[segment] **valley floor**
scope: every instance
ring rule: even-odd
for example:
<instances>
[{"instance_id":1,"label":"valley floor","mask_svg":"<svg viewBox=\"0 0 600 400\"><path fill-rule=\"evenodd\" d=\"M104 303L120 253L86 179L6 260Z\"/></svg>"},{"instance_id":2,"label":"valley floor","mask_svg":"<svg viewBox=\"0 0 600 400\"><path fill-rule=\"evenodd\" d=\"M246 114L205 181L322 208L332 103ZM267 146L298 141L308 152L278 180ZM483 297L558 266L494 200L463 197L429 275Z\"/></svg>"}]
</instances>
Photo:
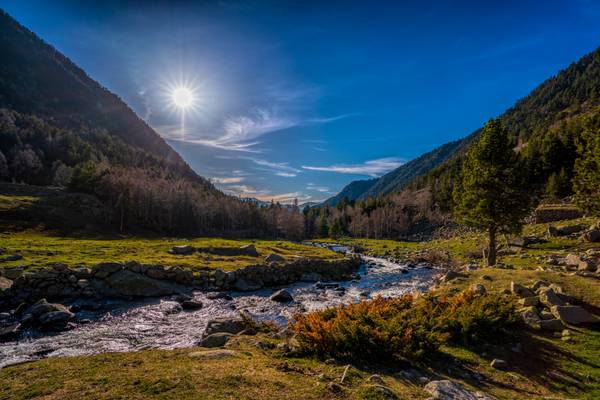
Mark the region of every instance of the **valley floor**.
<instances>
[{"instance_id":1,"label":"valley floor","mask_svg":"<svg viewBox=\"0 0 600 400\"><path fill-rule=\"evenodd\" d=\"M422 389L427 380L452 379L471 389L483 391L500 399L600 399L600 330L569 326L572 335L568 341L549 333L525 330L515 333L515 337L503 343L472 348L444 346L439 357L417 365L351 365L342 384L346 363L292 356L265 343L280 344L283 340L267 333L254 336L238 336L227 344L225 349L213 350L198 348L175 350L146 350L129 353L115 353L81 357L52 358L0 369L0 399L98 399L144 399L148 398L175 399L325 399L332 398L369 399L393 398L373 381L372 375L377 374L398 399L424 399L431 396ZM600 280L596 277L579 276L550 263L552 256L564 256L569 253L580 253L594 247L575 238L547 236L547 225L533 225L526 228L526 235L534 235L547 241L516 252L507 252L501 258L502 268L477 268L464 272L462 276L434 289L439 293L455 293L476 283L484 285L490 293L508 289L512 281L528 285L539 279L560 285L567 294L580 298L593 313L600 315ZM484 242L481 236L473 234L447 240L423 243L405 243L390 241L342 239L343 243L362 247L366 252L400 258L426 258L431 250L437 251L436 257L449 257L446 261L459 265L479 262L471 258ZM490 363L495 357L508 361L508 369L503 371L492 368ZM27 244L27 236L16 236L10 246ZM588 224L589 220L568 222ZM90 242L90 251L94 252L94 243ZM258 242L257 247L269 245Z\"/></svg>"}]
</instances>

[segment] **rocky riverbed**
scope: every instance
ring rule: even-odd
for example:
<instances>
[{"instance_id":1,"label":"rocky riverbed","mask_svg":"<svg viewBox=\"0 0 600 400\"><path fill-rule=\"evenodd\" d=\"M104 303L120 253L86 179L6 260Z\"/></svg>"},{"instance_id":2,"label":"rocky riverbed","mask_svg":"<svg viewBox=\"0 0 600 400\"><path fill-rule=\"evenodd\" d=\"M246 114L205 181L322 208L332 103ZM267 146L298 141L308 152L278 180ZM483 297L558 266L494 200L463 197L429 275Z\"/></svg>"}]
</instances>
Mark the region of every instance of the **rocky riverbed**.
<instances>
[{"instance_id":1,"label":"rocky riverbed","mask_svg":"<svg viewBox=\"0 0 600 400\"><path fill-rule=\"evenodd\" d=\"M350 303L378 296L397 296L416 290L426 290L431 284L435 270L423 265L409 267L382 259L365 256L355 279L347 281L309 282L298 282L284 287L291 296L291 301L275 301L270 298L278 288L244 292L237 291L217 292L193 291L193 301L202 305L183 310L181 298L176 296L132 301L122 300L103 300L81 299L69 305L75 314L71 329L61 332L51 333L30 329L20 335L19 340L0 344L0 367L45 357L78 355L111 352L131 351L149 348L172 349L197 345L203 334L207 324L213 318L223 316L234 316L245 313L257 320L268 320L283 325L292 318L294 314L331 306Z\"/></svg>"}]
</instances>

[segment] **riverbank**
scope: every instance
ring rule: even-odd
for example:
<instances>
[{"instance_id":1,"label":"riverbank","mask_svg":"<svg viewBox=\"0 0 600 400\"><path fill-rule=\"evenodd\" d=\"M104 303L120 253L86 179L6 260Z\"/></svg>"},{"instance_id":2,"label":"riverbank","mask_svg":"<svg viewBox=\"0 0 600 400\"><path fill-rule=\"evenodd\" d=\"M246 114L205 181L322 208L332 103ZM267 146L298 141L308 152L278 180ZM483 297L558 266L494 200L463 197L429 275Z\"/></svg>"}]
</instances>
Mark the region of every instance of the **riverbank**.
<instances>
[{"instance_id":1,"label":"riverbank","mask_svg":"<svg viewBox=\"0 0 600 400\"><path fill-rule=\"evenodd\" d=\"M56 399L105 398L125 397L132 398L212 398L333 399L337 398L364 399L404 398L425 399L431 396L424 388L431 381L450 380L471 391L482 391L498 399L558 398L596 399L600 394L600 332L587 327L567 327L571 333L568 341L553 333L544 331L520 330L510 340L471 348L444 346L439 357L422 363L386 365L352 365L346 370L347 363L300 357L286 351L286 340L276 335L236 336L221 350L194 348L175 350L145 350L134 352L47 359L0 369L0 396L17 399L36 398ZM512 280L528 286L540 279L562 286L569 295L580 298L593 307L600 307L600 282L589 278L533 269L518 269L478 268L439 286L434 293L453 294L477 284L483 284L492 293L508 290ZM502 370L491 367L490 363L497 357L506 361L507 367Z\"/></svg>"}]
</instances>

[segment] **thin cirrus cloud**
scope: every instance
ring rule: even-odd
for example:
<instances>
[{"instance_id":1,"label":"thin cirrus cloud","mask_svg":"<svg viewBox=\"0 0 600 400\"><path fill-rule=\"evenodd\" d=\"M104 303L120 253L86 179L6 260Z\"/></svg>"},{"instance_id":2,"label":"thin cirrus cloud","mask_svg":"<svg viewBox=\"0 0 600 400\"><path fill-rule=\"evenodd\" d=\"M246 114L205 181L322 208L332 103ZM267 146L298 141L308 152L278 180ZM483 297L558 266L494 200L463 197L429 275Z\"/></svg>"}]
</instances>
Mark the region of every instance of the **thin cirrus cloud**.
<instances>
[{"instance_id":1,"label":"thin cirrus cloud","mask_svg":"<svg viewBox=\"0 0 600 400\"><path fill-rule=\"evenodd\" d=\"M353 116L359 115L357 114L343 114L331 117L319 118L295 118L277 115L276 113L260 108L256 108L250 115L233 117L227 118L223 124L223 135L216 138L209 138L201 137L197 134L188 135L188 137L181 137L181 135L164 133L169 138L175 140L183 141L187 143L199 144L224 150L250 152L258 153L260 150L253 148L260 143L257 139L266 134L283 130L299 126L325 124Z\"/></svg>"},{"instance_id":2,"label":"thin cirrus cloud","mask_svg":"<svg viewBox=\"0 0 600 400\"><path fill-rule=\"evenodd\" d=\"M373 177L381 176L380 175L396 168L404 163L401 159L393 157L386 157L388 158L383 158L367 161L361 164L343 165L342 164L329 166L302 166L303 169L307 170L339 173L346 174L365 175Z\"/></svg>"},{"instance_id":3,"label":"thin cirrus cloud","mask_svg":"<svg viewBox=\"0 0 600 400\"><path fill-rule=\"evenodd\" d=\"M229 193L244 198L252 198L267 202L271 201L283 203L291 203L295 200L302 202L312 200L312 197L301 192L294 192L275 194L271 193L269 190L261 189L257 189L248 185L229 185L224 190Z\"/></svg>"},{"instance_id":4,"label":"thin cirrus cloud","mask_svg":"<svg viewBox=\"0 0 600 400\"><path fill-rule=\"evenodd\" d=\"M242 157L245 159L249 160L270 172L278 176L285 177L294 177L298 174L302 172L300 169L295 168L291 166L287 163L283 163L271 162L266 160L249 157Z\"/></svg>"},{"instance_id":5,"label":"thin cirrus cloud","mask_svg":"<svg viewBox=\"0 0 600 400\"><path fill-rule=\"evenodd\" d=\"M211 182L218 184L224 184L239 183L243 181L244 177L239 176L237 177L215 177L211 178Z\"/></svg>"}]
</instances>

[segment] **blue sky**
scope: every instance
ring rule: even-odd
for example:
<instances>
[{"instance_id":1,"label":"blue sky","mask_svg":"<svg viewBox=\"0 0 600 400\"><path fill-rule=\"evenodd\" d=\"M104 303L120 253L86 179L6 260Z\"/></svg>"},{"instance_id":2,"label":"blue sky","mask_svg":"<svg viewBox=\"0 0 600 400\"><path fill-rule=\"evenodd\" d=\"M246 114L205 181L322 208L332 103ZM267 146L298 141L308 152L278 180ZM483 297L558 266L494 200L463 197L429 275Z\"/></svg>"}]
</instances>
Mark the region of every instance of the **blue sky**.
<instances>
[{"instance_id":1,"label":"blue sky","mask_svg":"<svg viewBox=\"0 0 600 400\"><path fill-rule=\"evenodd\" d=\"M600 2L590 1L412 1L408 2L296 1L111 1L95 2L68 1L0 0L0 7L72 59L92 77L124 99L180 153L200 175L213 179L217 186L230 193L270 200L305 202L326 199L352 180L378 176L438 145L465 136L527 95L534 87L600 45ZM194 106L183 113L171 101L172 89L183 85L194 92Z\"/></svg>"}]
</instances>

